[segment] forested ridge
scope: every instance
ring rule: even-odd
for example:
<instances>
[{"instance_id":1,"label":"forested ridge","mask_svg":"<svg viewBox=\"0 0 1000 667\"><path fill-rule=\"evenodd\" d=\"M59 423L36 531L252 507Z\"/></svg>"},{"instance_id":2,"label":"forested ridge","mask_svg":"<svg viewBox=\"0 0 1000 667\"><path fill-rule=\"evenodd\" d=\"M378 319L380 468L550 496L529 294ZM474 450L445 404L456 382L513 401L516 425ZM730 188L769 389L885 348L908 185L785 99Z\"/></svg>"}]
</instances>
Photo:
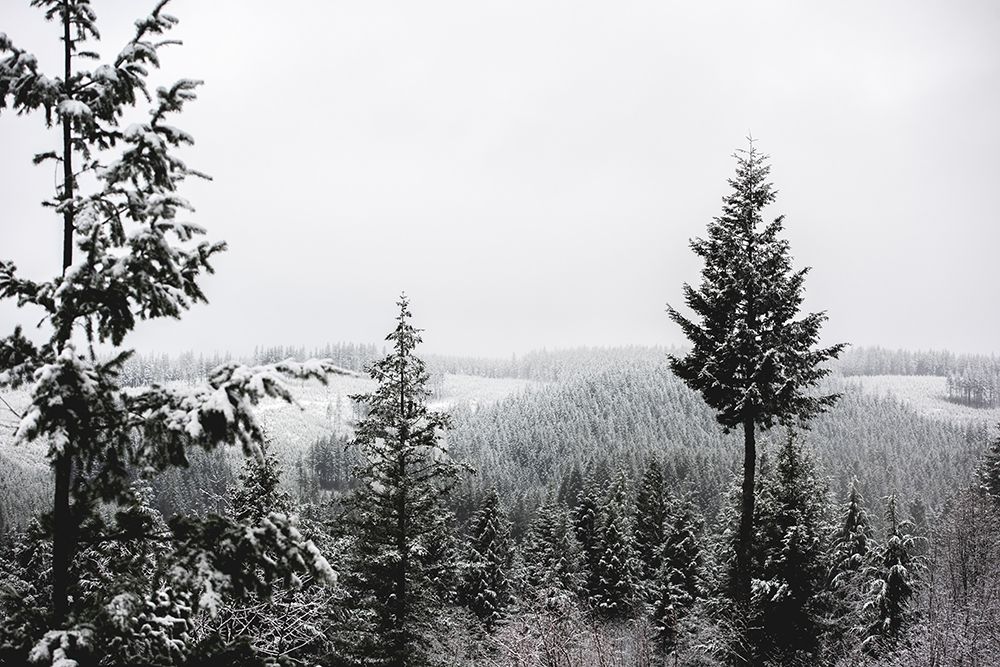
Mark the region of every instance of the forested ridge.
<instances>
[{"instance_id":1,"label":"forested ridge","mask_svg":"<svg viewBox=\"0 0 1000 667\"><path fill-rule=\"evenodd\" d=\"M561 485L573 470L591 466L600 471L622 468L636 474L650 456L658 457L669 482L691 487L704 511L713 516L737 463L732 437L721 434L704 402L669 372L665 349L633 347L535 353L518 376L546 381L493 403L472 408L462 403L452 412L456 428L448 435L453 447L480 472L466 483L472 496L494 485L523 512L534 507L551 487ZM939 507L958 481L967 479L986 441L988 424L970 427L918 415L895 397L866 393L845 379L830 378L830 387L845 394L836 411L820 417L806 437L837 498L845 494L852 475L857 477L866 497L876 497L878 489L892 489L904 496ZM285 451L290 468L285 483L301 499L320 500L326 492L347 490L353 457L344 447L344 436L334 433L306 442L295 440L295 435L272 431L273 446ZM33 497L44 497L44 490L27 491L44 483L44 472L15 450L4 450L0 457L17 492L1 500L11 521L31 516L34 505L24 505ZM158 357L155 365L140 359L136 364L150 381L186 381L194 354ZM213 455L195 463L205 486L235 483L239 461ZM190 475L171 475L172 483L157 485L165 509L194 508L177 500L204 497L189 488L198 481ZM487 361L431 356L432 386L439 386L443 370L467 372L490 367ZM375 347L341 343L319 349L350 352L332 357L347 366L356 349L375 354ZM271 348L273 358L308 357L301 348ZM338 396L339 412L355 414L348 398Z\"/></svg>"}]
</instances>

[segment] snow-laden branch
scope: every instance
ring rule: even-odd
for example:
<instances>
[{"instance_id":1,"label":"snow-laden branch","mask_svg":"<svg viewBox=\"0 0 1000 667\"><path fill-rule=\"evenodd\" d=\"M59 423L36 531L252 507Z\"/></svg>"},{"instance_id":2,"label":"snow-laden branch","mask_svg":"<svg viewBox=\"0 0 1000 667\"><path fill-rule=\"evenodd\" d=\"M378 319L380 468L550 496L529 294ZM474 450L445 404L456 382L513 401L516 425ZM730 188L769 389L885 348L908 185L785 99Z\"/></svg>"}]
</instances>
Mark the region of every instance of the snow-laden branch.
<instances>
[{"instance_id":1,"label":"snow-laden branch","mask_svg":"<svg viewBox=\"0 0 1000 667\"><path fill-rule=\"evenodd\" d=\"M221 445L240 445L247 455L260 456L263 432L251 408L265 398L274 398L298 405L286 383L288 379L312 379L326 383L330 375L357 375L351 371L336 366L329 360L312 360L304 362L287 361L257 366L246 366L230 363L217 367L209 376L207 385L190 388L167 387L162 385L123 390L123 396L128 410L133 416L135 427L143 433L135 463L144 468L161 469L169 464L185 464L184 450L189 444L211 449Z\"/></svg>"}]
</instances>

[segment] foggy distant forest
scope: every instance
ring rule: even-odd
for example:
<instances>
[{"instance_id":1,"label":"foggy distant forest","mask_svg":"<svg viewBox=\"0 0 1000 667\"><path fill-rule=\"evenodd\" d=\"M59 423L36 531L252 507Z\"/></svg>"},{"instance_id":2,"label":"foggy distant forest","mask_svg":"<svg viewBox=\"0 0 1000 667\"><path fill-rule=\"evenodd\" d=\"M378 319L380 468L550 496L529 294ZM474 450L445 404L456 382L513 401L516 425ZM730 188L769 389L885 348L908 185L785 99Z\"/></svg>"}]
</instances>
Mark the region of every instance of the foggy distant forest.
<instances>
[{"instance_id":1,"label":"foggy distant forest","mask_svg":"<svg viewBox=\"0 0 1000 667\"><path fill-rule=\"evenodd\" d=\"M564 193L552 180L523 203L543 217L504 225L488 217L459 235L446 226L484 165L444 173L429 159L420 178L447 180L457 199L437 202L444 219L383 228L384 197L371 197L372 218L352 218L336 203L358 195L320 155L329 136L291 144L294 161L274 162L272 150L316 114L336 125L337 110L275 94L247 57L227 57L270 20L269 43L258 44L302 90L319 86L309 67L358 68L357 78L377 82L362 46L326 44L331 62L302 59L282 28L292 12L324 12L319 6L207 5L32 0L21 15L4 6L0 36L0 125L3 130L0 274L0 665L518 666L971 667L1000 665L1000 356L977 341L994 341L996 264L972 261L989 244L993 193L979 195L974 221L953 231L967 255L916 268L865 254L883 236L915 253L925 239L892 226L825 246L839 228L825 208L853 194L834 182L823 200L792 193L825 157L802 161L792 129L772 141L736 134L716 181L700 183L701 167L657 187L701 216L675 225L665 213L655 224L684 232L684 241L661 247L621 202L623 220L591 238L589 210L596 189L620 203L635 183L583 177ZM252 94L283 103L281 130L263 131L261 109L211 97L212 82L165 76L180 51L186 66L250 71ZM1000 14L977 4L986 28L945 14L971 36L945 41L956 62L974 52ZM887 175L884 198L919 196L947 202L959 186L933 179L897 189ZM174 11L195 24L224 18L234 34L183 45ZM189 191L227 222L251 229L257 241L227 246ZM566 8L565 49L591 34L594 7ZM234 126L243 133L210 176L198 167L203 143L222 142ZM864 304L852 281L887 269L912 271L909 290L888 276ZM608 72L571 69L555 78L601 96ZM391 48L381 55L418 77L436 47L429 37L410 60ZM633 83L637 73L615 66L630 39L608 30L614 85ZM323 212L291 200L317 174L325 174ZM403 155L422 133L377 115ZM978 69L946 90L924 71L928 99L979 86ZM406 40L424 24L396 6L390 32ZM626 12L607 21L632 26L637 50L658 33ZM795 81L794 53L777 59L763 46L753 53ZM492 42L510 17L484 28L493 9L473 9L481 38ZM804 26L826 19L786 5L773 18ZM899 60L899 87L881 82L879 105L904 88L914 70ZM385 18L338 8L361 34ZM669 275L641 268L647 251L670 257ZM394 236L364 246L351 241L369 227ZM270 161L267 188L252 187L256 160ZM530 166L530 156L504 165L512 184ZM226 120L214 124L197 115L200 96ZM919 294L925 270L953 281ZM702 30L703 9L669 10ZM473 144L484 139L460 122L447 131ZM431 17L466 16L467 9L433 7ZM913 10L912 35L936 16ZM829 81L854 77L847 55ZM942 340L923 349L905 344L935 334ZM562 146L567 174L581 158ZM307 36L316 28L301 15L292 22ZM1000 66L992 40L983 68ZM532 261L535 251L551 259L548 273ZM560 58L541 48L539 70ZM830 25L862 40L865 29ZM865 344L896 333L900 344ZM182 126L193 116L201 143ZM100 50L121 32L125 46ZM395 177L390 158L375 173ZM878 114L853 110L859 125Z\"/></svg>"}]
</instances>

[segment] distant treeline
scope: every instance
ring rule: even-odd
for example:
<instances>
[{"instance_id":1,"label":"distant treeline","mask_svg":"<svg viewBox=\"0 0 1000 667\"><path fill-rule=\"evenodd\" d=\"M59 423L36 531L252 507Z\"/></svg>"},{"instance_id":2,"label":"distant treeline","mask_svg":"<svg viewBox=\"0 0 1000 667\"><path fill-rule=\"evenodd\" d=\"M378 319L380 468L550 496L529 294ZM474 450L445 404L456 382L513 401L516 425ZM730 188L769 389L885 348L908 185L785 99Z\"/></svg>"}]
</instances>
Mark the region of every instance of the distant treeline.
<instances>
[{"instance_id":1,"label":"distant treeline","mask_svg":"<svg viewBox=\"0 0 1000 667\"><path fill-rule=\"evenodd\" d=\"M669 355L684 352L681 348L658 346L625 346L602 348L584 347L560 350L541 350L501 358L426 354L427 366L432 375L464 374L495 378L516 378L547 382L562 381L578 376L583 369L590 373L596 367L617 367L663 360ZM945 350L912 351L870 347L848 348L834 365L843 376L894 375L926 375L952 378L949 385L952 400L974 404L1000 401L1000 396L986 387L995 386L1000 370L1000 356L978 354L958 354ZM262 364L288 359L329 358L342 367L359 372L384 353L384 347L373 344L339 342L317 347L295 346L257 346L251 355L241 356L225 353L197 353L137 355L131 358L124 369L127 382L134 385L168 381L194 381L203 379L212 368L231 361L249 364Z\"/></svg>"},{"instance_id":2,"label":"distant treeline","mask_svg":"<svg viewBox=\"0 0 1000 667\"><path fill-rule=\"evenodd\" d=\"M653 346L621 346L617 347L583 347L549 351L544 349L505 358L469 357L426 355L428 367L434 372L446 374L466 374L487 377L524 379L545 382L556 382L578 377L582 373L611 368L632 368L639 365L662 362L672 353L680 353L680 348Z\"/></svg>"},{"instance_id":3,"label":"distant treeline","mask_svg":"<svg viewBox=\"0 0 1000 667\"><path fill-rule=\"evenodd\" d=\"M964 374L971 375L1000 375L1000 358L994 355L974 354L958 354L945 350L910 351L906 350L891 350L879 347L853 347L847 349L836 364L836 368L845 376L892 375L924 375L945 377Z\"/></svg>"},{"instance_id":4,"label":"distant treeline","mask_svg":"<svg viewBox=\"0 0 1000 667\"><path fill-rule=\"evenodd\" d=\"M146 385L155 382L194 382L203 380L213 368L228 362L254 365L271 363L291 358L298 360L313 358L332 359L336 365L361 373L370 362L380 357L384 351L382 347L371 344L345 343L329 343L321 347L308 348L304 346L257 346L251 355L241 356L218 352L210 354L187 352L178 355L160 354L136 354L127 361L123 370L125 383L132 386Z\"/></svg>"},{"instance_id":5,"label":"distant treeline","mask_svg":"<svg viewBox=\"0 0 1000 667\"><path fill-rule=\"evenodd\" d=\"M433 377L448 374L463 374L494 378L515 378L547 382L562 381L598 367L624 367L664 360L669 353L680 353L680 348L634 346L601 348L584 347L553 351L541 350L503 358L426 355L427 368ZM385 353L380 345L339 342L317 347L295 346L257 346L252 354L243 356L217 352L210 354L187 352L178 355L160 354L136 354L125 365L124 374L127 384L132 385L177 381L195 382L205 378L210 370L223 363L264 364L289 359L328 358L341 367L363 373L366 367Z\"/></svg>"},{"instance_id":6,"label":"distant treeline","mask_svg":"<svg viewBox=\"0 0 1000 667\"><path fill-rule=\"evenodd\" d=\"M948 400L973 407L988 408L1000 407L1000 369L994 368L988 367L970 367L960 372L948 374L947 381Z\"/></svg>"}]
</instances>

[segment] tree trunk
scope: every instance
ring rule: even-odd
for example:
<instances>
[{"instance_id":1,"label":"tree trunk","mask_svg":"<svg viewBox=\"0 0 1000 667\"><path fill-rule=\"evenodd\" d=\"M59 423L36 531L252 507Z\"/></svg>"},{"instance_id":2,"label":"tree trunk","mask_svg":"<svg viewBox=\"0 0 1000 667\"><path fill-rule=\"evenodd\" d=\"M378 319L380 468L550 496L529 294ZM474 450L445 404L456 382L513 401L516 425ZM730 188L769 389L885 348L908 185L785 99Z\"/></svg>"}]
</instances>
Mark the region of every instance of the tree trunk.
<instances>
[{"instance_id":1,"label":"tree trunk","mask_svg":"<svg viewBox=\"0 0 1000 667\"><path fill-rule=\"evenodd\" d=\"M71 546L72 534L69 491L72 472L72 463L68 455L62 454L54 462L55 476L54 511L53 516L53 580L52 603L52 627L61 628L66 621L68 608L69 567L71 559Z\"/></svg>"},{"instance_id":2,"label":"tree trunk","mask_svg":"<svg viewBox=\"0 0 1000 667\"><path fill-rule=\"evenodd\" d=\"M53 514L53 552L52 627L61 628L67 619L68 607L69 572L75 537L70 505L70 488L73 464L69 453L58 454L54 462L55 483ZM63 140L63 169L64 173L63 200L66 205L63 212L63 274L71 266L73 254L74 212L68 202L73 198L74 182L72 159L71 119L65 116L62 120ZM70 86L72 47L70 17L68 7L64 7L63 17L64 63L64 79L67 97L71 92ZM69 341L72 333L71 328L61 325L65 329L59 332L60 343L64 344Z\"/></svg>"},{"instance_id":3,"label":"tree trunk","mask_svg":"<svg viewBox=\"0 0 1000 667\"><path fill-rule=\"evenodd\" d=\"M740 523L736 553L735 601L743 612L749 609L751 586L751 569L750 564L753 532L755 497L755 468L756 464L755 421L751 416L744 419L744 459Z\"/></svg>"}]
</instances>

